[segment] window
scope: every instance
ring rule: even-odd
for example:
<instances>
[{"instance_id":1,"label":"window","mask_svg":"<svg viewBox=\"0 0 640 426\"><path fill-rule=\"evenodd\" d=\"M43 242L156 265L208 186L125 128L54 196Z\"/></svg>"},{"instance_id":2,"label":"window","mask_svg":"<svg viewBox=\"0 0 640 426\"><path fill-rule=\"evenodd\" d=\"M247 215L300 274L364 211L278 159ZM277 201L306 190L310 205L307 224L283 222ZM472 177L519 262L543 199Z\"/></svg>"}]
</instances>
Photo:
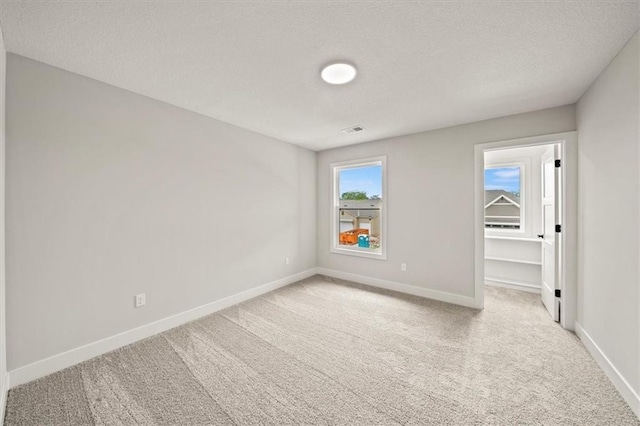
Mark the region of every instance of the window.
<instances>
[{"instance_id":1,"label":"window","mask_svg":"<svg viewBox=\"0 0 640 426\"><path fill-rule=\"evenodd\" d=\"M367 159L331 164L331 171L333 190L331 221L331 252L380 259L386 260L386 233L385 202L386 192L385 169L386 157L376 157Z\"/></svg>"},{"instance_id":2,"label":"window","mask_svg":"<svg viewBox=\"0 0 640 426\"><path fill-rule=\"evenodd\" d=\"M523 165L510 165L504 166L489 167L485 168L485 228L490 229L513 230L520 230L523 228L521 195L522 187Z\"/></svg>"}]
</instances>

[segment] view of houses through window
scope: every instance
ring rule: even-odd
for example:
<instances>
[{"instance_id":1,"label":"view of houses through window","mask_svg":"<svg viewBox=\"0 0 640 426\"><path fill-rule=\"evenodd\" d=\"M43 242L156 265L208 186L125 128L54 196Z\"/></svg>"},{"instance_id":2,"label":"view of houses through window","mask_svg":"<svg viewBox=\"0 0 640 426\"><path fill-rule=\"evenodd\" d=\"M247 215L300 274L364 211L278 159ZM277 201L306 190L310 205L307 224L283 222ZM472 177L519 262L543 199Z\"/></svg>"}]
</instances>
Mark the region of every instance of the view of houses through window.
<instances>
[{"instance_id":1,"label":"view of houses through window","mask_svg":"<svg viewBox=\"0 0 640 426\"><path fill-rule=\"evenodd\" d=\"M520 166L511 166L507 167L493 167L485 169L485 228L512 229L517 230L521 229L521 177L522 171Z\"/></svg>"},{"instance_id":2,"label":"view of houses through window","mask_svg":"<svg viewBox=\"0 0 640 426\"><path fill-rule=\"evenodd\" d=\"M382 177L382 164L378 163L349 167L340 167L337 172L337 191L339 195L338 206L338 226L336 230L338 234L337 242L339 247L352 248L372 252L379 252L382 244L381 237Z\"/></svg>"}]
</instances>

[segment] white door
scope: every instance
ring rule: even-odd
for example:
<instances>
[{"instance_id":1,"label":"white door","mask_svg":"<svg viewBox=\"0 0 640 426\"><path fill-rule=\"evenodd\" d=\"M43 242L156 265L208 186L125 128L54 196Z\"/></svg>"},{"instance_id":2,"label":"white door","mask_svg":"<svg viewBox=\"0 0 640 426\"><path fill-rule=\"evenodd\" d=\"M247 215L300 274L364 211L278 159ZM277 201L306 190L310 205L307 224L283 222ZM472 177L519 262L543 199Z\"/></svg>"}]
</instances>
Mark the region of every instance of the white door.
<instances>
[{"instance_id":1,"label":"white door","mask_svg":"<svg viewBox=\"0 0 640 426\"><path fill-rule=\"evenodd\" d=\"M555 163L554 147L551 147L542 155L542 234L538 236L542 238L542 287L541 295L542 301L555 322L560 320L560 298L556 297L555 292L557 288L557 256L558 246L556 243L556 234L555 225L557 224L556 217L556 196L558 192Z\"/></svg>"}]
</instances>

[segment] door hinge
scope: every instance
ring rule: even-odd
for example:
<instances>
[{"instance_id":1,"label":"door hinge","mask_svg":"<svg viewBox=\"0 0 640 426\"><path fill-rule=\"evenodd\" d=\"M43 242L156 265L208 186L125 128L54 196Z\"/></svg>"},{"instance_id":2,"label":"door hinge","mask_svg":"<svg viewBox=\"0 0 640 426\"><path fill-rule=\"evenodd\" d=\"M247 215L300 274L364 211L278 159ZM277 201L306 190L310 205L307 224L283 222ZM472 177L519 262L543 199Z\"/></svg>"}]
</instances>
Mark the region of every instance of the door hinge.
<instances>
[{"instance_id":1,"label":"door hinge","mask_svg":"<svg viewBox=\"0 0 640 426\"><path fill-rule=\"evenodd\" d=\"M555 166L556 168L560 168L561 166L561 161L562 160L559 159L555 160Z\"/></svg>"},{"instance_id":2,"label":"door hinge","mask_svg":"<svg viewBox=\"0 0 640 426\"><path fill-rule=\"evenodd\" d=\"M561 225L555 225L555 231L556 233L560 233L562 232L561 227Z\"/></svg>"},{"instance_id":3,"label":"door hinge","mask_svg":"<svg viewBox=\"0 0 640 426\"><path fill-rule=\"evenodd\" d=\"M560 298L561 296L561 290L559 289L555 289L555 297Z\"/></svg>"}]
</instances>

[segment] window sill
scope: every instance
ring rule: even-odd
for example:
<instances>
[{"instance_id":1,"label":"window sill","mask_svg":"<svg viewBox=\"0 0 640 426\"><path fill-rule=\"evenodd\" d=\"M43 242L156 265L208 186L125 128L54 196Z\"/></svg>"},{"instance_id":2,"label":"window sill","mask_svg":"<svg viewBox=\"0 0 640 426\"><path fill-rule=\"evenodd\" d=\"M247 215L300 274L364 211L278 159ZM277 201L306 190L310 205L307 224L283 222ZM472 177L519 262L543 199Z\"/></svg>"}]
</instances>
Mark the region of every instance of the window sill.
<instances>
[{"instance_id":1,"label":"window sill","mask_svg":"<svg viewBox=\"0 0 640 426\"><path fill-rule=\"evenodd\" d=\"M338 254L367 258L379 260L386 260L386 253L381 251L377 252L372 251L369 249L360 249L356 247L346 248L331 247L330 251L331 253Z\"/></svg>"}]
</instances>

